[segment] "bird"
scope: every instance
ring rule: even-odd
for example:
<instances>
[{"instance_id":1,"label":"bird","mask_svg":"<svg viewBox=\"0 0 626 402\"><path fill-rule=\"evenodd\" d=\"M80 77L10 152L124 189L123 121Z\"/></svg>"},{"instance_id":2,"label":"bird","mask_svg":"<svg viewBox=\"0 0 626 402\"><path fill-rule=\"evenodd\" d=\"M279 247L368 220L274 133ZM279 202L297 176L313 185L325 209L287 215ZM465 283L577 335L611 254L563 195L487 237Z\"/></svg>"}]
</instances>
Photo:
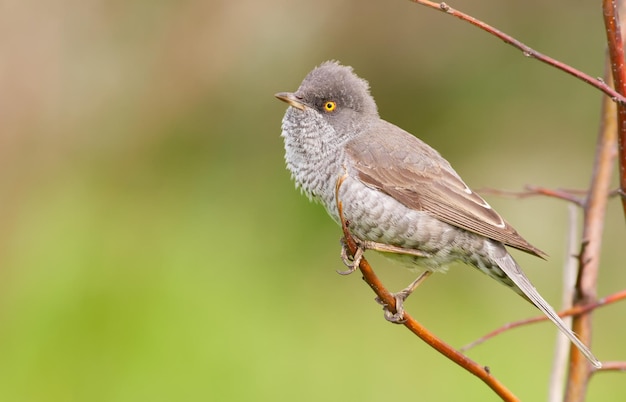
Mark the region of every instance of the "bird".
<instances>
[{"instance_id":1,"label":"bird","mask_svg":"<svg viewBox=\"0 0 626 402\"><path fill-rule=\"evenodd\" d=\"M286 166L299 189L311 200L322 204L335 223L349 222L349 229L360 248L353 262L357 263L363 251L371 249L401 262L409 268L422 270L423 274L404 290L396 293L396 313L385 312L386 318L393 322L402 322L404 312L403 303L420 282L434 272L445 272L451 263L459 261L473 267L511 289L542 311L596 368L602 364L563 322L547 301L540 295L506 248L508 246L542 258L546 257L545 253L528 242L481 197L468 186L440 153L415 136L393 124L381 119L368 82L356 75L353 68L332 60L321 64L308 73L295 92L279 92L274 96L289 105L282 120L281 133L284 142ZM343 216L339 216L338 205L340 201Z\"/></svg>"}]
</instances>

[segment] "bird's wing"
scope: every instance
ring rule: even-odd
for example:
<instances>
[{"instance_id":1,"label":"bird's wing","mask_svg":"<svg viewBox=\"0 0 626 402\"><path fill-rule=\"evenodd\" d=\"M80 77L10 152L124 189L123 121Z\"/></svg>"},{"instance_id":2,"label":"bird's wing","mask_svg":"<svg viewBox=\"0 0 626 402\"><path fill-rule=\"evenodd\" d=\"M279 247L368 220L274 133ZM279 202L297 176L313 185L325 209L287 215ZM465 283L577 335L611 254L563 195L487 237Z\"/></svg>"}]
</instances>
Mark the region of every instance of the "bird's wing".
<instances>
[{"instance_id":1,"label":"bird's wing","mask_svg":"<svg viewBox=\"0 0 626 402\"><path fill-rule=\"evenodd\" d=\"M545 257L545 253L533 246L524 239L484 200L467 186L444 158L435 150L420 140L403 130L387 122L381 120L366 132L346 144L350 167L356 170L359 178L363 183L389 195L409 208L430 213L442 221L452 225L478 234L540 257Z\"/></svg>"}]
</instances>

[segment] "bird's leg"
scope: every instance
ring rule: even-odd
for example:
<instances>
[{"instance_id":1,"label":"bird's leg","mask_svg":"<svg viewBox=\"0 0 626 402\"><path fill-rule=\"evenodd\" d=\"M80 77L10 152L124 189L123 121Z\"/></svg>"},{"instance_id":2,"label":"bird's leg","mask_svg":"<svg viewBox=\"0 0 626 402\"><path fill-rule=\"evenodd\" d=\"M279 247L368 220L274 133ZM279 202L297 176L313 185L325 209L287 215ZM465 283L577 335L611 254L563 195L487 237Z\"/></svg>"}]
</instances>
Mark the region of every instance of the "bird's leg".
<instances>
[{"instance_id":1,"label":"bird's leg","mask_svg":"<svg viewBox=\"0 0 626 402\"><path fill-rule=\"evenodd\" d=\"M432 256L431 255L420 250L404 248L391 245L383 243L379 243L371 241L357 241L358 246L366 250L371 250L388 253L399 254L412 255L412 256L428 258Z\"/></svg>"},{"instance_id":2,"label":"bird's leg","mask_svg":"<svg viewBox=\"0 0 626 402\"><path fill-rule=\"evenodd\" d=\"M376 242L359 240L355 239L358 248L353 256L349 255L345 239L341 238L341 255L342 261L348 268L348 270L342 271L336 271L342 275L348 275L354 272L358 268L363 255L366 250L372 250L381 252L410 255L420 257L430 257L430 255L421 251L413 249L409 249Z\"/></svg>"},{"instance_id":3,"label":"bird's leg","mask_svg":"<svg viewBox=\"0 0 626 402\"><path fill-rule=\"evenodd\" d=\"M413 291L432 274L432 271L425 271L420 274L421 275L404 289L394 294L393 295L396 302L395 306L396 312L395 314L390 311L385 303L377 297L376 300L378 303L383 305L385 319L393 323L401 324L405 322L404 317L404 310L403 306L404 302Z\"/></svg>"}]
</instances>

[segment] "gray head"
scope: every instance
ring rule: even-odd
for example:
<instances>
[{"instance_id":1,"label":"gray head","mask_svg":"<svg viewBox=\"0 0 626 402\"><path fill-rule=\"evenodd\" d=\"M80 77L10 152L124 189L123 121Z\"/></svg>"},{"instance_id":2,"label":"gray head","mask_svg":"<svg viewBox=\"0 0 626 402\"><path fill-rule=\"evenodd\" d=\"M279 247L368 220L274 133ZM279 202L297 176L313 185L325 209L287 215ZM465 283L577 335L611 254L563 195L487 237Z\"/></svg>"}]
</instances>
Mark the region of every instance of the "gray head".
<instances>
[{"instance_id":1,"label":"gray head","mask_svg":"<svg viewBox=\"0 0 626 402\"><path fill-rule=\"evenodd\" d=\"M366 132L368 127L379 119L375 102L369 92L368 83L354 74L351 67L342 66L334 61L328 61L311 71L305 78L295 93L277 93L276 97L290 105L282 121L282 136L284 140L286 165L297 185L312 199L321 200L330 205L333 198L335 181L329 179L336 176L346 158L344 143Z\"/></svg>"},{"instance_id":2,"label":"gray head","mask_svg":"<svg viewBox=\"0 0 626 402\"><path fill-rule=\"evenodd\" d=\"M374 100L369 92L369 86L367 82L357 76L349 66L343 66L335 61L326 61L313 70L306 76L298 89L295 93L276 93L276 97L298 110L289 110L285 118L291 120L314 119L318 125L331 126L339 137L350 137L363 129L372 118L378 118L377 108Z\"/></svg>"}]
</instances>

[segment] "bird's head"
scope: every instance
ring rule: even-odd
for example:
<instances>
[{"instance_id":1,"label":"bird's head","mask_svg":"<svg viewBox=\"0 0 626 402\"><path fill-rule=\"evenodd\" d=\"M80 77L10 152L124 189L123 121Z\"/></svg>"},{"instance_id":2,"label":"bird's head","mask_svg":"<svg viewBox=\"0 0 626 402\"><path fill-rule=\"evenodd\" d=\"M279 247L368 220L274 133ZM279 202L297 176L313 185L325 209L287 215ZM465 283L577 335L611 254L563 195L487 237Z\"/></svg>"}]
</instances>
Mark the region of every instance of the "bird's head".
<instances>
[{"instance_id":1,"label":"bird's head","mask_svg":"<svg viewBox=\"0 0 626 402\"><path fill-rule=\"evenodd\" d=\"M335 61L328 61L311 71L304 79L297 91L293 93L283 92L274 95L279 99L289 104L294 110L288 111L288 118L295 120L310 120L317 121L321 124L330 126L341 138L351 137L362 130L372 118L379 118L374 98L370 95L368 82L358 77L353 71L351 67L343 66Z\"/></svg>"}]
</instances>

